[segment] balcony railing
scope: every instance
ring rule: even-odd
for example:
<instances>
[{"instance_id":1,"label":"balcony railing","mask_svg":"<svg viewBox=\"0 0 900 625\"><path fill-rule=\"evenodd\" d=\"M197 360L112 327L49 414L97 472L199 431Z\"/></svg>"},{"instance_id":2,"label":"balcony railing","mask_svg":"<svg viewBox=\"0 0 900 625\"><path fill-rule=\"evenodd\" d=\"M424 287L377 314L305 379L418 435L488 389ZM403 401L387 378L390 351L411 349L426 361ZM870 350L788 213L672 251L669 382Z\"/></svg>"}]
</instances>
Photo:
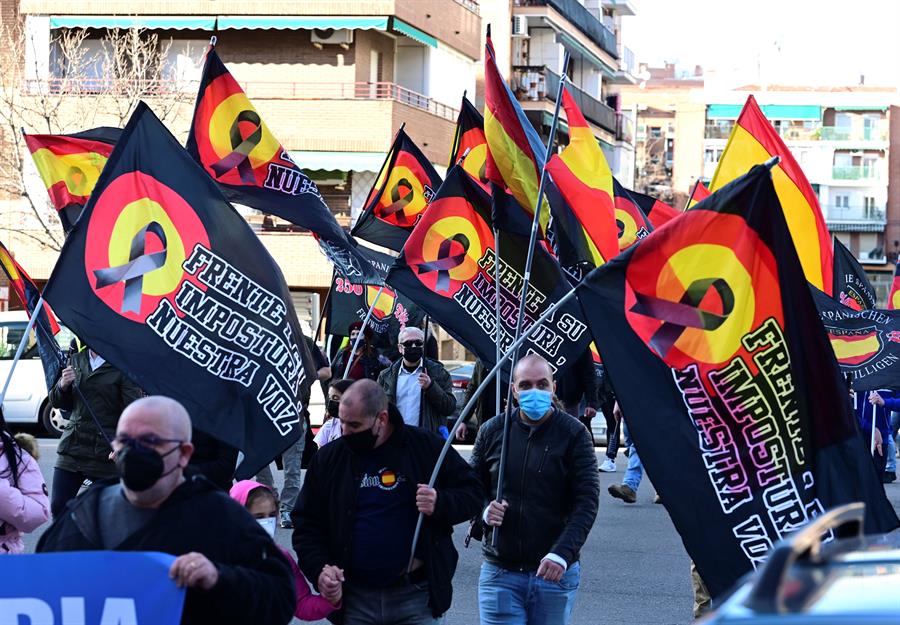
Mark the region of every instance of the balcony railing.
<instances>
[{"instance_id":1,"label":"balcony railing","mask_svg":"<svg viewBox=\"0 0 900 625\"><path fill-rule=\"evenodd\" d=\"M880 208L860 206L846 206L828 205L824 207L827 221L856 222L870 222L883 225L886 223L886 213L884 209Z\"/></svg>"},{"instance_id":2,"label":"balcony railing","mask_svg":"<svg viewBox=\"0 0 900 625\"><path fill-rule=\"evenodd\" d=\"M555 102L560 76L543 66L513 66L513 90L520 101L538 101L545 99ZM617 123L615 110L568 82L566 87L585 117L589 120L612 133L617 133Z\"/></svg>"},{"instance_id":3,"label":"balcony railing","mask_svg":"<svg viewBox=\"0 0 900 625\"><path fill-rule=\"evenodd\" d=\"M480 14L480 10L479 3L475 0L455 0L455 2L463 6L471 11L476 14Z\"/></svg>"},{"instance_id":4,"label":"balcony railing","mask_svg":"<svg viewBox=\"0 0 900 625\"><path fill-rule=\"evenodd\" d=\"M704 137L708 139L727 139L730 135L733 126L711 125L706 125L704 133Z\"/></svg>"},{"instance_id":5,"label":"balcony railing","mask_svg":"<svg viewBox=\"0 0 900 625\"><path fill-rule=\"evenodd\" d=\"M616 140L628 143L634 143L634 125L632 119L628 116L621 113L616 113L616 121L617 125L616 130Z\"/></svg>"},{"instance_id":6,"label":"balcony railing","mask_svg":"<svg viewBox=\"0 0 900 625\"><path fill-rule=\"evenodd\" d=\"M634 52L626 46L622 45L619 50L620 64L620 71L627 73L634 74L637 69Z\"/></svg>"},{"instance_id":7,"label":"balcony railing","mask_svg":"<svg viewBox=\"0 0 900 625\"><path fill-rule=\"evenodd\" d=\"M881 178L877 167L866 166L834 166L832 172L832 178L836 180L877 180Z\"/></svg>"},{"instance_id":8,"label":"balcony railing","mask_svg":"<svg viewBox=\"0 0 900 625\"><path fill-rule=\"evenodd\" d=\"M870 127L858 129L843 127L826 127L821 128L820 136L822 140L829 141L888 141L888 132L886 128L882 127Z\"/></svg>"},{"instance_id":9,"label":"balcony railing","mask_svg":"<svg viewBox=\"0 0 900 625\"><path fill-rule=\"evenodd\" d=\"M250 99L327 100L391 100L412 106L451 121L456 121L459 110L395 83L383 82L347 82L323 83L246 81L241 84ZM138 94L145 97L163 96L178 93L197 93L199 83L195 81L156 80L126 82L114 79L100 78L81 79L77 80L57 78L43 81L27 81L26 92L31 94L46 93L65 95L109 95Z\"/></svg>"},{"instance_id":10,"label":"balcony railing","mask_svg":"<svg viewBox=\"0 0 900 625\"><path fill-rule=\"evenodd\" d=\"M618 54L615 34L610 30L593 14L577 0L514 0L514 6L548 6L553 8L561 14L579 30L598 46L613 57L618 59Z\"/></svg>"}]
</instances>

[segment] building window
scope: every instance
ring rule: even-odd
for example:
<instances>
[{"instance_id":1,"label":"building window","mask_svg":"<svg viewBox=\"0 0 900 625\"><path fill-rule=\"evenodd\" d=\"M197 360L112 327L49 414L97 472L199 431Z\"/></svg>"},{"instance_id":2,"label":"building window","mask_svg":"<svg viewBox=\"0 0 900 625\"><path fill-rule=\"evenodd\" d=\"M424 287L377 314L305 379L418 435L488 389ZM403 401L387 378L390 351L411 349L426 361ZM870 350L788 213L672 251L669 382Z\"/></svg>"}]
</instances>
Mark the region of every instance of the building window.
<instances>
[{"instance_id":1,"label":"building window","mask_svg":"<svg viewBox=\"0 0 900 625\"><path fill-rule=\"evenodd\" d=\"M649 134L650 138L661 138L662 134L661 129L661 127L655 127L655 126L649 128L650 133Z\"/></svg>"}]
</instances>

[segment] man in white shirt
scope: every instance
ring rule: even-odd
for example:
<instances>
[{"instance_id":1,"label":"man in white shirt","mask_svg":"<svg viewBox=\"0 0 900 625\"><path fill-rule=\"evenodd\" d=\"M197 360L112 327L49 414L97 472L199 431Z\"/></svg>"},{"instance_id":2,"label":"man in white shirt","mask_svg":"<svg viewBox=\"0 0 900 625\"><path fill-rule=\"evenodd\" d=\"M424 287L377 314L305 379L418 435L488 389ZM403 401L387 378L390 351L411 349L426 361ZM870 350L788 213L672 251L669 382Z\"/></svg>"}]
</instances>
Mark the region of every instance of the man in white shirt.
<instances>
[{"instance_id":1,"label":"man in white shirt","mask_svg":"<svg viewBox=\"0 0 900 625\"><path fill-rule=\"evenodd\" d=\"M449 374L440 362L423 357L425 335L421 329L414 327L407 327L399 332L399 349L401 357L379 375L378 382L387 395L389 400L395 404L407 425L424 428L436 432L446 433L446 418L454 413L456 402L452 392L452 382Z\"/></svg>"}]
</instances>

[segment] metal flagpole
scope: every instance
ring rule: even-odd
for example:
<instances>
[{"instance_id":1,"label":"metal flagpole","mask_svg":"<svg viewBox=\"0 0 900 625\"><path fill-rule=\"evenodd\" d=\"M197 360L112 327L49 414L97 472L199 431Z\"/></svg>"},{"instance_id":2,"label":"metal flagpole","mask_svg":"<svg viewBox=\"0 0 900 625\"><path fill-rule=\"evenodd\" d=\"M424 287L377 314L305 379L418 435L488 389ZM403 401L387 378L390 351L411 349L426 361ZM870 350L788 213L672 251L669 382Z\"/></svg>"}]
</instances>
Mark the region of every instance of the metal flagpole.
<instances>
[{"instance_id":1,"label":"metal flagpole","mask_svg":"<svg viewBox=\"0 0 900 625\"><path fill-rule=\"evenodd\" d=\"M13 360L6 380L0 395L0 406L2 406L4 400L13 376L13 374L28 341L29 334L35 323L38 315L42 309L44 301L42 295L38 301L32 314L29 320L19 344Z\"/></svg>"},{"instance_id":2,"label":"metal flagpole","mask_svg":"<svg viewBox=\"0 0 900 625\"><path fill-rule=\"evenodd\" d=\"M535 205L523 278L523 284L520 297L519 308L514 341L518 339L521 334L527 295L530 282L530 274L533 262L535 248L537 243L537 235L547 175L547 165L550 159L557 129L562 98L562 93L566 79L565 72L561 72L556 98L555 108L540 178L537 200ZM507 443L509 432L511 416L512 384L507 392L505 416L502 436L496 501L502 501L505 471ZM518 358L517 348L510 362L510 381ZM492 536L492 545L496 547L499 531L493 531ZM567 68L570 55L566 50L563 61L563 68Z\"/></svg>"},{"instance_id":3,"label":"metal flagpole","mask_svg":"<svg viewBox=\"0 0 900 625\"><path fill-rule=\"evenodd\" d=\"M379 289L373 301L368 310L363 322L356 340L353 345L342 377L346 380L353 361L353 357L370 319L373 311L386 285L382 284Z\"/></svg>"},{"instance_id":4,"label":"metal flagpole","mask_svg":"<svg viewBox=\"0 0 900 625\"><path fill-rule=\"evenodd\" d=\"M561 299L553 304L527 329L515 341L485 377L483 383L478 386L470 399L458 416L446 440L437 460L428 484L429 488L433 488L441 466L448 452L459 426L468 416L484 391L488 383L497 376L498 372L513 355L524 341L547 319L566 303L575 296L578 289L584 284L584 279L568 291ZM417 544L419 538L424 517L424 513L419 513L413 539L407 571L411 569Z\"/></svg>"},{"instance_id":5,"label":"metal flagpole","mask_svg":"<svg viewBox=\"0 0 900 625\"><path fill-rule=\"evenodd\" d=\"M875 452L875 441L876 419L876 408L875 404L870 402L870 404L872 407L872 419L870 441L870 453L874 458ZM885 447L883 446L883 452ZM866 399L868 402L868 397Z\"/></svg>"},{"instance_id":6,"label":"metal flagpole","mask_svg":"<svg viewBox=\"0 0 900 625\"><path fill-rule=\"evenodd\" d=\"M495 294L495 341L496 345L495 350L495 362L500 362L501 353L500 340L500 280L499 276L500 258L500 247L499 230L494 226L495 252L494 278ZM499 382L501 378L499 375L495 385L495 415L501 414L501 386ZM482 384L487 383L483 381Z\"/></svg>"}]
</instances>

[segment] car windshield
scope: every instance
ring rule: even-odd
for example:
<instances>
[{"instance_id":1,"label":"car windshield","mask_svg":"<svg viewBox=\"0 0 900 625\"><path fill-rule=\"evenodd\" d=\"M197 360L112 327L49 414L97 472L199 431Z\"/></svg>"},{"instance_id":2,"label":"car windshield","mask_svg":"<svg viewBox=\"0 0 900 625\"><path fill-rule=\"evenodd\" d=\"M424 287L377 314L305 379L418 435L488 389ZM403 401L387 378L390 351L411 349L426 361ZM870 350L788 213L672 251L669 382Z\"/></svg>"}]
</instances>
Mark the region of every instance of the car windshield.
<instances>
[{"instance_id":1,"label":"car windshield","mask_svg":"<svg viewBox=\"0 0 900 625\"><path fill-rule=\"evenodd\" d=\"M900 613L900 596L896 593L900 585L900 562L873 561L869 562L837 562L824 565L808 565L794 566L784 583L784 598L787 608L792 612L822 615L876 614L888 610Z\"/></svg>"},{"instance_id":2,"label":"car windshield","mask_svg":"<svg viewBox=\"0 0 900 625\"><path fill-rule=\"evenodd\" d=\"M14 358L25 329L27 325L27 321L0 322L0 360L10 360ZM29 333L27 344L22 357L26 359L39 357L36 340L35 330L33 328ZM55 337L62 350L67 350L74 335L67 327L60 326L60 330Z\"/></svg>"}]
</instances>

